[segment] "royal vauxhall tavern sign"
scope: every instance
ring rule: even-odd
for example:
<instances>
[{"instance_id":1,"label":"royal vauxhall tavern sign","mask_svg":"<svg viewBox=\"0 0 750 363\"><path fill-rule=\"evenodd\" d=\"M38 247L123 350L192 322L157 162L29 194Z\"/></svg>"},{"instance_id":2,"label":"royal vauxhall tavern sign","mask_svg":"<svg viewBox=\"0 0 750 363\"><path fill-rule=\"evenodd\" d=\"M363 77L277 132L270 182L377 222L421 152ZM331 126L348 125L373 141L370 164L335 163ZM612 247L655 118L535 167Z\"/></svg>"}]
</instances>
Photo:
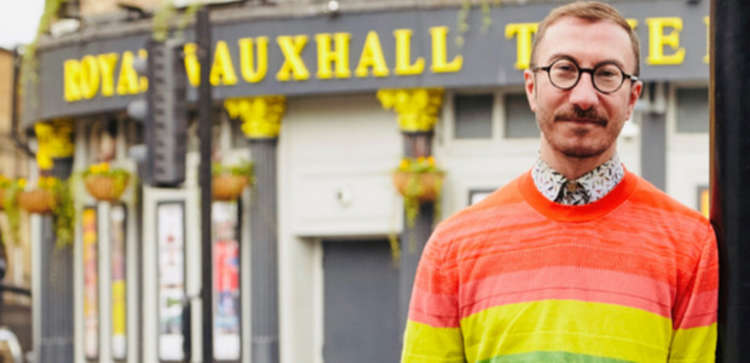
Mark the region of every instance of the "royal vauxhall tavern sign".
<instances>
[{"instance_id":1,"label":"royal vauxhall tavern sign","mask_svg":"<svg viewBox=\"0 0 750 363\"><path fill-rule=\"evenodd\" d=\"M522 84L522 70L528 66L531 42L538 23L550 9L550 5L492 7L490 27L483 28L483 13L477 9L470 13L462 47L457 45L457 8L408 10L269 20L251 20L227 23L214 18L213 35L213 58L210 74L215 99L254 95L299 95L352 92L372 92L382 88L437 87L461 89ZM132 67L134 57L147 57L143 48L149 33L136 36L95 40L40 50L39 104L26 112L26 122L57 117L123 110L130 100L149 86L147 80ZM647 80L706 80L708 76L708 0L694 6L681 0L615 3L636 30L641 40L642 79ZM194 34L186 32L185 60L189 81L195 87L201 82L195 44L191 43ZM194 99L197 94L193 88L189 96Z\"/></svg>"}]
</instances>

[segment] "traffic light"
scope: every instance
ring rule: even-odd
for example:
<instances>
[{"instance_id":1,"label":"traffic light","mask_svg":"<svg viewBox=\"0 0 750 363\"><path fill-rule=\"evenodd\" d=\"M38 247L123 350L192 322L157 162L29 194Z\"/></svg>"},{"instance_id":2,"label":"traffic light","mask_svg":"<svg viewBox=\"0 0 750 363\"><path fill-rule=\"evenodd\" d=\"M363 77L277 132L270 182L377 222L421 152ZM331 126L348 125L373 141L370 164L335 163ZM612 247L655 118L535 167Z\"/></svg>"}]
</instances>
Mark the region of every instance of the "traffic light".
<instances>
[{"instance_id":1,"label":"traffic light","mask_svg":"<svg viewBox=\"0 0 750 363\"><path fill-rule=\"evenodd\" d=\"M183 43L172 39L160 42L151 39L147 45L148 56L145 69L149 84L144 100L137 100L128 105L128 113L133 117L143 121L146 147L146 151L135 149L133 155L142 159L146 182L155 186L174 187L185 181L185 169L188 114L186 109L187 81L184 64Z\"/></svg>"}]
</instances>

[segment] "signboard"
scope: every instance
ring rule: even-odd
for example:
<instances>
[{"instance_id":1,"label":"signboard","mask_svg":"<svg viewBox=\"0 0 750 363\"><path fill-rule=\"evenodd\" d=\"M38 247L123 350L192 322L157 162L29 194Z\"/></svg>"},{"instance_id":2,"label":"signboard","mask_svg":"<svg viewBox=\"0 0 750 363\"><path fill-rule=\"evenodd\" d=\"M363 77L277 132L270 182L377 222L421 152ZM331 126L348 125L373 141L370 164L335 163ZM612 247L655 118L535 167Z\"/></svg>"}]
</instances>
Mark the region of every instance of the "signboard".
<instances>
[{"instance_id":1,"label":"signboard","mask_svg":"<svg viewBox=\"0 0 750 363\"><path fill-rule=\"evenodd\" d=\"M241 355L240 342L241 321L240 316L240 254L238 214L238 206L236 202L214 202L212 208L213 255L214 263L214 358L220 361L233 360L239 360Z\"/></svg>"},{"instance_id":2,"label":"signboard","mask_svg":"<svg viewBox=\"0 0 750 363\"><path fill-rule=\"evenodd\" d=\"M97 211L95 207L85 207L82 213L83 270L84 284L83 309L84 321L84 351L87 359L96 359L99 354L99 333L98 274L98 236Z\"/></svg>"},{"instance_id":3,"label":"signboard","mask_svg":"<svg viewBox=\"0 0 750 363\"><path fill-rule=\"evenodd\" d=\"M179 361L184 359L183 344L184 339L183 330L182 311L185 298L185 249L184 202L162 202L157 205L157 221L158 267L159 271L158 282L159 335L158 354L160 360Z\"/></svg>"},{"instance_id":4,"label":"signboard","mask_svg":"<svg viewBox=\"0 0 750 363\"><path fill-rule=\"evenodd\" d=\"M112 324L111 347L112 357L118 360L122 360L126 359L127 351L127 312L126 257L126 207L122 204L113 204L110 209L109 219L111 264L111 314Z\"/></svg>"},{"instance_id":5,"label":"signboard","mask_svg":"<svg viewBox=\"0 0 750 363\"><path fill-rule=\"evenodd\" d=\"M476 8L468 14L469 30L461 34L462 46L457 45L456 8L404 9L365 13L349 13L338 16L291 17L284 19L253 19L213 24L213 60L208 81L213 84L214 99L260 95L298 95L351 92L372 92L384 88L440 87L449 88L493 87L522 84L522 70L528 67L531 45L537 24L551 8L553 4L531 4L522 6L505 5L492 7L489 12L490 25L483 29L483 12ZM117 38L75 42L71 45L39 50L40 71L37 106L24 113L26 121L88 113L122 110L134 96L146 91L148 81L132 68L133 59L148 56L143 49L148 33ZM673 0L649 2L620 2L614 4L629 20L641 39L641 78L645 80L708 80L708 1L694 4ZM192 30L186 30L185 65L191 88L188 98L197 99L196 86L200 83L196 50Z\"/></svg>"}]
</instances>

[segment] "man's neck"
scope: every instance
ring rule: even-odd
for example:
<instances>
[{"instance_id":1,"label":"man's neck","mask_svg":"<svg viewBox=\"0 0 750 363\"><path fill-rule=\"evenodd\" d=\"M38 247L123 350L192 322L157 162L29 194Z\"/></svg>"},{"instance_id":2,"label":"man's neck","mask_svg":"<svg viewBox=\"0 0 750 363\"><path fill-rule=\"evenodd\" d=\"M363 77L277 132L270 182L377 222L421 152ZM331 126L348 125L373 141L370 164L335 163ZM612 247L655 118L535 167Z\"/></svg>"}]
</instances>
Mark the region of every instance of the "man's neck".
<instances>
[{"instance_id":1,"label":"man's neck","mask_svg":"<svg viewBox=\"0 0 750 363\"><path fill-rule=\"evenodd\" d=\"M575 180L610 159L614 155L615 149L608 150L594 157L584 158L570 157L554 151L549 148L543 146L540 151L540 158L553 169L563 175L569 180Z\"/></svg>"}]
</instances>

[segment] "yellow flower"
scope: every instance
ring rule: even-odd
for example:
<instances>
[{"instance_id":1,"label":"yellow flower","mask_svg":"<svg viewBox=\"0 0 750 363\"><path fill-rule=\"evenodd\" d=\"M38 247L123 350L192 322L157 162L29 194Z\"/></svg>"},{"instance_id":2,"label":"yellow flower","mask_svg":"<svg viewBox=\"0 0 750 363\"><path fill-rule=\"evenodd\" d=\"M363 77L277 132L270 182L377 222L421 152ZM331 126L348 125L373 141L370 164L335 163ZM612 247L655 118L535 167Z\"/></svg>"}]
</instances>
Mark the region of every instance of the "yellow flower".
<instances>
[{"instance_id":1,"label":"yellow flower","mask_svg":"<svg viewBox=\"0 0 750 363\"><path fill-rule=\"evenodd\" d=\"M105 173L109 171L109 164L106 162L101 162L103 163L94 164L89 167L89 172L93 174L101 174Z\"/></svg>"},{"instance_id":2,"label":"yellow flower","mask_svg":"<svg viewBox=\"0 0 750 363\"><path fill-rule=\"evenodd\" d=\"M421 156L417 158L417 162L420 163L420 164L425 162L425 157L423 156Z\"/></svg>"},{"instance_id":3,"label":"yellow flower","mask_svg":"<svg viewBox=\"0 0 750 363\"><path fill-rule=\"evenodd\" d=\"M39 181L37 183L39 187L49 189L54 187L57 181L58 180L53 177L40 177Z\"/></svg>"},{"instance_id":4,"label":"yellow flower","mask_svg":"<svg viewBox=\"0 0 750 363\"><path fill-rule=\"evenodd\" d=\"M404 170L408 169L409 165L409 160L406 158L402 158L401 163L400 161L399 168L400 170Z\"/></svg>"},{"instance_id":5,"label":"yellow flower","mask_svg":"<svg viewBox=\"0 0 750 363\"><path fill-rule=\"evenodd\" d=\"M428 161L429 166L434 167L435 167L436 163L435 164L435 160L433 156L431 156L427 158L427 163Z\"/></svg>"},{"instance_id":6,"label":"yellow flower","mask_svg":"<svg viewBox=\"0 0 750 363\"><path fill-rule=\"evenodd\" d=\"M26 184L26 180L23 178L19 178L17 181L18 186L22 189L25 188Z\"/></svg>"}]
</instances>

